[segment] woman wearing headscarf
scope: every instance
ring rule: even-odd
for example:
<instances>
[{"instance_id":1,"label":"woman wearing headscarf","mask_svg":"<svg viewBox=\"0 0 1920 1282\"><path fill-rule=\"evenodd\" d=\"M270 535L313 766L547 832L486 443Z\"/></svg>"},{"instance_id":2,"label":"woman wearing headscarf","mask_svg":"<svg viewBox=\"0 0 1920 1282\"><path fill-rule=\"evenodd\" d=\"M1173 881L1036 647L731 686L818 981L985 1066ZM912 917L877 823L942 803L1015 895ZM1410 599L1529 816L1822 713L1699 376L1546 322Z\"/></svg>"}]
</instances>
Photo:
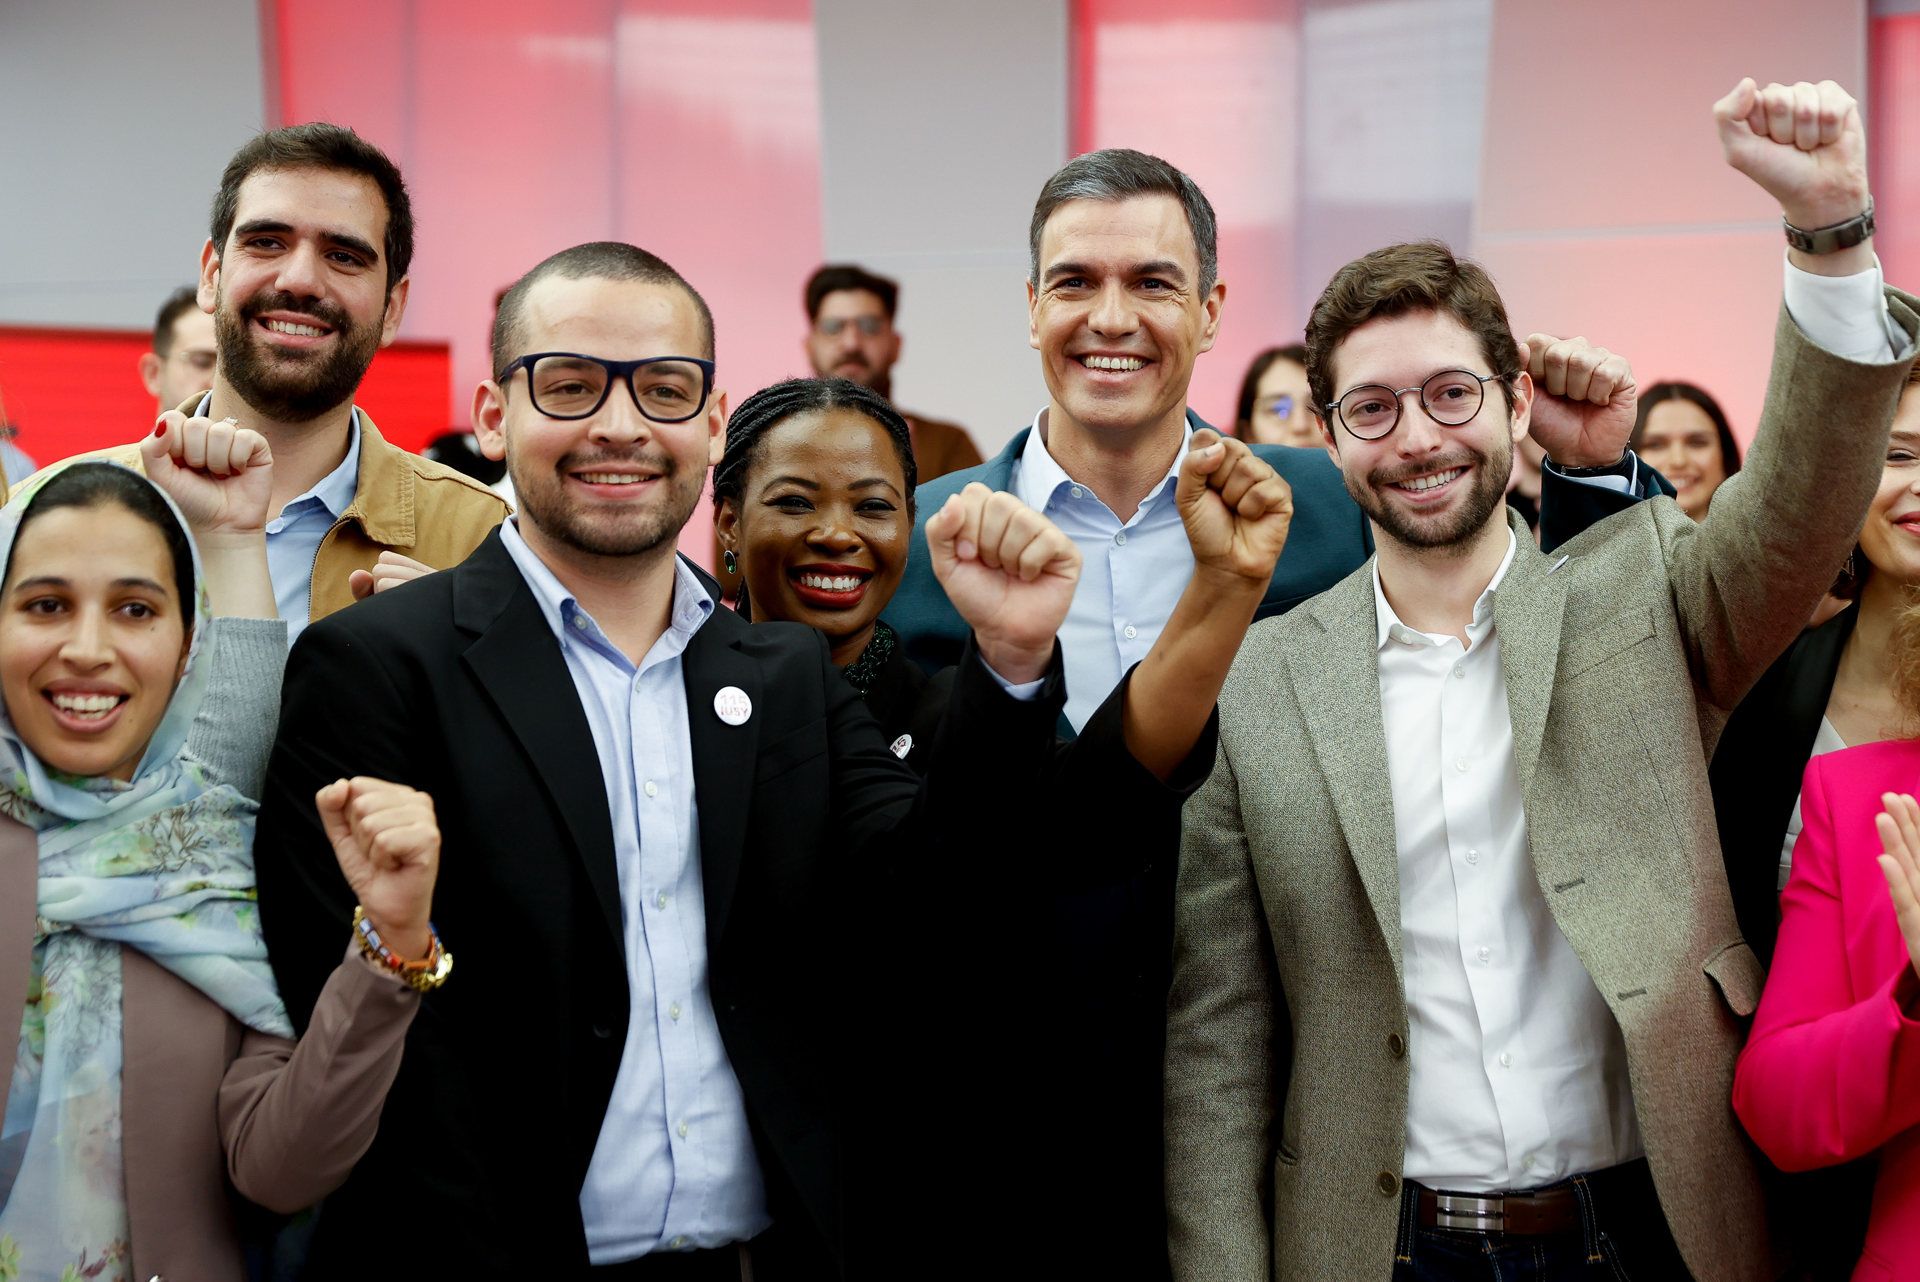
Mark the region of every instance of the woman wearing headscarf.
<instances>
[{"instance_id":1,"label":"woman wearing headscarf","mask_svg":"<svg viewBox=\"0 0 1920 1282\"><path fill-rule=\"evenodd\" d=\"M306 1039L296 1048L265 957L253 896L252 800L276 714L285 625L274 618L262 537L272 458L255 433L169 414L144 449L150 480L115 463L79 462L41 474L0 511L0 1011L21 1010L17 1036L0 1036L0 1279L239 1279L245 1275L234 1227L234 1190L277 1210L299 1209L331 1190L370 1141L421 992L451 967L424 924L437 858L437 830L424 797L371 780L338 781L318 797L344 869L362 895L378 965L348 951Z\"/></svg>"}]
</instances>

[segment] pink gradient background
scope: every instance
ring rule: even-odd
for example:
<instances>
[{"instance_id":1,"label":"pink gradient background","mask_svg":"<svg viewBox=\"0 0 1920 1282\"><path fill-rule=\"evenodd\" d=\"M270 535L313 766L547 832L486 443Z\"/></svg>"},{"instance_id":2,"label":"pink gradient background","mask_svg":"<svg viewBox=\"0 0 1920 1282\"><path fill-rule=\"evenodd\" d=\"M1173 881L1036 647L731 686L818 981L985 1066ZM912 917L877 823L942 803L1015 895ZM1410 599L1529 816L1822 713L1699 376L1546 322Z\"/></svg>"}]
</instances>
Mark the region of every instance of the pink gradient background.
<instances>
[{"instance_id":1,"label":"pink gradient background","mask_svg":"<svg viewBox=\"0 0 1920 1282\"><path fill-rule=\"evenodd\" d=\"M793 297L821 255L819 110L811 0L708 0L661 4L627 0L557 0L535 7L499 0L273 0L271 40L278 51L278 102L268 104L271 125L323 119L350 125L389 152L407 175L418 226L413 290L403 333L445 337L452 347L453 427L468 427L473 389L488 375L487 340L495 293L551 253L590 240L627 240L663 256L700 290L717 317L719 384L737 400L786 374L796 337ZM702 503L680 545L703 564L711 558L710 509Z\"/></svg>"}]
</instances>

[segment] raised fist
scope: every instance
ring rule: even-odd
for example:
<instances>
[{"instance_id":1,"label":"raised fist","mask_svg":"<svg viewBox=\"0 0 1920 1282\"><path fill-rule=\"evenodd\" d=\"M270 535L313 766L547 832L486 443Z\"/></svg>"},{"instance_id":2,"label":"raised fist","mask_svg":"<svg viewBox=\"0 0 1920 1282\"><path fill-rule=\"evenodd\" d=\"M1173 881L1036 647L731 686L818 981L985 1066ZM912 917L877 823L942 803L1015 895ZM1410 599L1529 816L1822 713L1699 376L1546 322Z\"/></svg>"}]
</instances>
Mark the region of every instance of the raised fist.
<instances>
[{"instance_id":1,"label":"raised fist","mask_svg":"<svg viewBox=\"0 0 1920 1282\"><path fill-rule=\"evenodd\" d=\"M1855 99L1833 81L1759 87L1748 77L1714 105L1715 119L1726 162L1776 198L1788 222L1806 231L1849 220L1864 211L1869 193L1864 131Z\"/></svg>"},{"instance_id":2,"label":"raised fist","mask_svg":"<svg viewBox=\"0 0 1920 1282\"><path fill-rule=\"evenodd\" d=\"M1626 450L1636 417L1637 387L1626 359L1581 337L1563 339L1535 332L1519 347L1520 362L1532 379L1534 390L1529 433L1553 462L1563 467L1604 467L1619 461Z\"/></svg>"},{"instance_id":3,"label":"raised fist","mask_svg":"<svg viewBox=\"0 0 1920 1282\"><path fill-rule=\"evenodd\" d=\"M1283 478L1239 439L1222 436L1212 429L1196 430L1177 476L1175 498L1198 567L1268 583L1285 544L1293 513L1292 491Z\"/></svg>"},{"instance_id":4,"label":"raised fist","mask_svg":"<svg viewBox=\"0 0 1920 1282\"><path fill-rule=\"evenodd\" d=\"M213 533L254 534L262 532L267 521L272 479L272 453L263 435L229 418L217 421L170 411L161 416L154 431L140 443L146 474L175 501L196 535Z\"/></svg>"},{"instance_id":5,"label":"raised fist","mask_svg":"<svg viewBox=\"0 0 1920 1282\"><path fill-rule=\"evenodd\" d=\"M330 783L316 793L316 806L342 872L374 927L393 952L409 960L423 959L429 951L429 920L441 838L431 797L410 787L364 776Z\"/></svg>"},{"instance_id":6,"label":"raised fist","mask_svg":"<svg viewBox=\"0 0 1920 1282\"><path fill-rule=\"evenodd\" d=\"M1083 559L1076 545L1048 519L1013 496L974 481L953 497L927 521L926 534L934 571L955 608L972 628L983 660L1004 679L1017 684L1041 678L1049 668L1055 638L1071 603Z\"/></svg>"}]
</instances>

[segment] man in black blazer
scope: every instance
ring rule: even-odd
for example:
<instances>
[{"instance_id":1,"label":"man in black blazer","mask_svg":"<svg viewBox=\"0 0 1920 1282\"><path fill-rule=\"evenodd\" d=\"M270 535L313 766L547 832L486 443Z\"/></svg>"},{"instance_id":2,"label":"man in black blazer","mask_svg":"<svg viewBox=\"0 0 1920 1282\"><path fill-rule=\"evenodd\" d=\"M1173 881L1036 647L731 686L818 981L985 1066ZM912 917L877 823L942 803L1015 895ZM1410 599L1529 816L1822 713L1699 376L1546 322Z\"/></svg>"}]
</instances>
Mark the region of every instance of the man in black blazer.
<instances>
[{"instance_id":1,"label":"man in black blazer","mask_svg":"<svg viewBox=\"0 0 1920 1282\"><path fill-rule=\"evenodd\" d=\"M878 884L907 912L989 860L999 797L1039 772L1064 695L1053 642L1079 567L1071 541L1008 497L973 491L929 527L945 588L978 627L921 787L897 758L813 630L778 624L747 628L673 548L724 436L725 396L712 386L712 321L697 293L663 261L630 246L597 243L554 255L507 292L493 336L496 376L476 392L475 423L485 452L506 457L522 510L458 567L381 594L310 627L294 650L258 829L260 905L272 963L296 1027L303 1029L348 937L354 905L315 812L314 791L340 777L370 774L408 783L433 796L444 838L434 924L458 965L421 1006L372 1148L321 1214L309 1274L413 1277L818 1278L842 1274L840 1146L844 1051L866 1032L852 969L887 964L861 951ZM1044 568L1028 582L1013 567L1023 551Z\"/></svg>"}]
</instances>

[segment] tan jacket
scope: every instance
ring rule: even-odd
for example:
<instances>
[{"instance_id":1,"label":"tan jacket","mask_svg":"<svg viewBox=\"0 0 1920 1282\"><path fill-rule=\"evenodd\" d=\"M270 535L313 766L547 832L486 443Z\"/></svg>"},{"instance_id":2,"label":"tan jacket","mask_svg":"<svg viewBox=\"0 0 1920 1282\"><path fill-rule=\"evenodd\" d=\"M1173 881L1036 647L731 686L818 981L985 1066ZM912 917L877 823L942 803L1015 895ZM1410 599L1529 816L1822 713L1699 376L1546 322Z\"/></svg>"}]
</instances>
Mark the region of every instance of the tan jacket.
<instances>
[{"instance_id":1,"label":"tan jacket","mask_svg":"<svg viewBox=\"0 0 1920 1282\"><path fill-rule=\"evenodd\" d=\"M1761 967L1736 925L1719 852L1706 764L1731 708L1801 627L1846 554L1875 488L1905 365L1863 366L1826 354L1801 336L1783 309L1763 422L1746 466L1716 494L1711 519L1696 526L1668 498L1638 505L1545 555L1516 523L1517 552L1493 605L1534 873L1555 921L1592 978L1624 1037L1635 1108L1661 1205L1690 1270L1703 1280L1775 1277L1755 1157L1730 1108L1733 1067L1761 989ZM1326 593L1250 631L1221 697L1217 768L1185 810L1166 1077L1167 1196L1175 1277L1194 1282L1389 1278L1398 1228L1409 1084L1396 840L1378 681L1375 607L1369 566ZM1892 311L1907 330L1920 329L1912 300L1892 295Z\"/></svg>"},{"instance_id":2,"label":"tan jacket","mask_svg":"<svg viewBox=\"0 0 1920 1282\"><path fill-rule=\"evenodd\" d=\"M501 496L456 471L385 442L367 412L360 410L361 441L359 469L354 500L324 537L315 560L310 593L309 620L316 620L354 602L347 578L354 569L372 569L381 551L393 550L441 570L460 563L509 512ZM138 444L110 448L78 457L106 458L143 471ZM200 404L197 396L179 407L190 415Z\"/></svg>"}]
</instances>

